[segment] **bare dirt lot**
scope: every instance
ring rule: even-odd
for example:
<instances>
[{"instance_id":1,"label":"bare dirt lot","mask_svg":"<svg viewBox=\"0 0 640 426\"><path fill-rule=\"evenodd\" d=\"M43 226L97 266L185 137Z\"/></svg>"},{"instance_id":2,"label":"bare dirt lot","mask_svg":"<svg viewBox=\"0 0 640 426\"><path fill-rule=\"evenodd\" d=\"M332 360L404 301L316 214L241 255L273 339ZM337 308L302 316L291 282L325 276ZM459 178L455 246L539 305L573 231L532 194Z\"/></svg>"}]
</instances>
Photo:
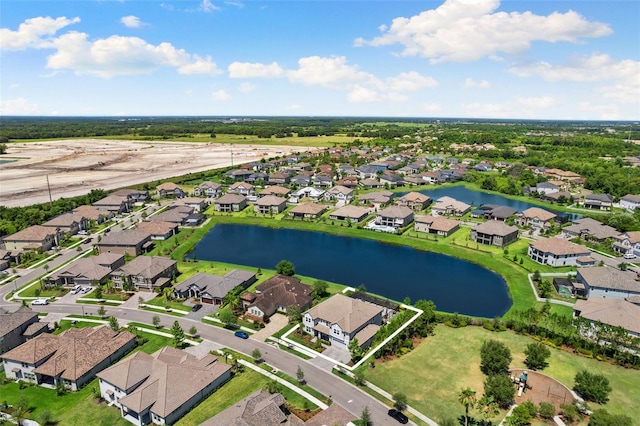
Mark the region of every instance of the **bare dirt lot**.
<instances>
[{"instance_id":1,"label":"bare dirt lot","mask_svg":"<svg viewBox=\"0 0 640 426\"><path fill-rule=\"evenodd\" d=\"M69 140L9 144L7 154L2 157L2 161L15 160L0 165L0 205L8 207L31 205L48 201L47 176L53 199L73 197L88 193L92 189L114 189L155 180L244 163L306 150L304 148L288 146L165 142L79 139Z\"/></svg>"}]
</instances>

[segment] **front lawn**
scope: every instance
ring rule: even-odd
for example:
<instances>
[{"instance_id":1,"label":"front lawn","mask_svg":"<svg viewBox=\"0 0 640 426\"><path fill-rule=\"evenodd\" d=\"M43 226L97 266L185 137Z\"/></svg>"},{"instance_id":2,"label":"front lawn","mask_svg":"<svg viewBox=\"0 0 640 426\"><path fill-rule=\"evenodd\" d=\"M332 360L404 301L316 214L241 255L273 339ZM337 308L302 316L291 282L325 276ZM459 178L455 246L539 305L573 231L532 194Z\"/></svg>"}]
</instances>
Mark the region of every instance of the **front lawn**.
<instances>
[{"instance_id":1,"label":"front lawn","mask_svg":"<svg viewBox=\"0 0 640 426\"><path fill-rule=\"evenodd\" d=\"M401 390L408 396L409 404L421 412L437 421L447 417L453 419L464 413L463 406L457 401L457 394L462 388L469 387L482 395L484 376L479 369L480 357L480 347L485 340L494 339L504 343L510 348L513 358L511 368L526 368L524 364L524 349L533 339L510 332L491 332L479 327L470 327L455 329L439 324L435 330L435 336L429 337L420 344L412 351L400 358L376 364L376 368L365 371L366 379L392 394ZM610 395L610 401L603 407L612 413L623 414L640 412L640 370L632 370L572 354L561 350L550 348L552 354L548 366L542 372L555 378L570 388L573 388L575 374L582 369L600 373L608 378L613 389ZM589 404L594 410L601 407L596 404Z\"/></svg>"}]
</instances>

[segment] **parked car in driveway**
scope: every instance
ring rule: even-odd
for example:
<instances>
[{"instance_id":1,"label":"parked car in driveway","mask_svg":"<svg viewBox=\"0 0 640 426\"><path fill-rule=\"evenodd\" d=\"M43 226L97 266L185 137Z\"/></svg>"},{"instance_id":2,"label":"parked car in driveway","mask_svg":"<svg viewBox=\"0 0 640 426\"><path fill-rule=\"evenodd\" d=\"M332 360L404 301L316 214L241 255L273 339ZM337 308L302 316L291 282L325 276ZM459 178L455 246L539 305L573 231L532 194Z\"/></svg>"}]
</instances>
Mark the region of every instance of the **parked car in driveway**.
<instances>
[{"instance_id":1,"label":"parked car in driveway","mask_svg":"<svg viewBox=\"0 0 640 426\"><path fill-rule=\"evenodd\" d=\"M91 287L83 287L81 291L82 294L84 294L88 293L91 289Z\"/></svg>"},{"instance_id":2,"label":"parked car in driveway","mask_svg":"<svg viewBox=\"0 0 640 426\"><path fill-rule=\"evenodd\" d=\"M248 339L249 337L248 333L247 333L243 331L237 331L233 334L237 337L244 339Z\"/></svg>"},{"instance_id":3,"label":"parked car in driveway","mask_svg":"<svg viewBox=\"0 0 640 426\"><path fill-rule=\"evenodd\" d=\"M77 285L73 287L70 292L71 294L75 294L79 293L82 289L83 288L79 285Z\"/></svg>"},{"instance_id":4,"label":"parked car in driveway","mask_svg":"<svg viewBox=\"0 0 640 426\"><path fill-rule=\"evenodd\" d=\"M192 312L195 312L201 309L202 308L202 304L194 304L192 307Z\"/></svg>"},{"instance_id":5,"label":"parked car in driveway","mask_svg":"<svg viewBox=\"0 0 640 426\"><path fill-rule=\"evenodd\" d=\"M394 409L390 409L387 414L402 424L407 424L408 422L408 417L405 415L400 411Z\"/></svg>"}]
</instances>

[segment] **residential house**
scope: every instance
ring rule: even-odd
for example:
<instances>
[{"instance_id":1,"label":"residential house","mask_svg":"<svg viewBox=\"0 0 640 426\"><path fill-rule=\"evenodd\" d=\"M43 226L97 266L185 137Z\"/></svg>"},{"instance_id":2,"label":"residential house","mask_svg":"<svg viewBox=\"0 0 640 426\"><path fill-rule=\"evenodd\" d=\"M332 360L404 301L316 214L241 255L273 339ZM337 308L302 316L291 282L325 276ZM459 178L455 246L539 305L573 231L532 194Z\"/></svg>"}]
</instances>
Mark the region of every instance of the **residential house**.
<instances>
[{"instance_id":1,"label":"residential house","mask_svg":"<svg viewBox=\"0 0 640 426\"><path fill-rule=\"evenodd\" d=\"M377 178L366 178L359 181L359 185L363 187L365 189L377 189L384 188L384 183L380 182Z\"/></svg>"},{"instance_id":2,"label":"residential house","mask_svg":"<svg viewBox=\"0 0 640 426\"><path fill-rule=\"evenodd\" d=\"M413 219L415 220L414 229L417 232L422 232L439 235L445 237L450 235L454 232L459 229L460 222L456 220L446 218L441 216L425 215L418 215Z\"/></svg>"},{"instance_id":3,"label":"residential house","mask_svg":"<svg viewBox=\"0 0 640 426\"><path fill-rule=\"evenodd\" d=\"M407 207L399 206L391 206L378 212L376 215L375 223L378 225L387 226L395 228L401 228L409 225L413 221L414 215L413 210Z\"/></svg>"},{"instance_id":4,"label":"residential house","mask_svg":"<svg viewBox=\"0 0 640 426\"><path fill-rule=\"evenodd\" d=\"M185 205L174 205L159 213L148 217L147 220L152 221L157 221L170 222L179 225L184 225L187 219L190 215L194 213L194 209L192 207Z\"/></svg>"},{"instance_id":5,"label":"residential house","mask_svg":"<svg viewBox=\"0 0 640 426\"><path fill-rule=\"evenodd\" d=\"M171 279L177 275L177 261L168 258L156 256L139 256L115 270L111 274L111 278L116 288L123 289L130 286L135 287L135 291L155 291L168 285L170 285Z\"/></svg>"},{"instance_id":6,"label":"residential house","mask_svg":"<svg viewBox=\"0 0 640 426\"><path fill-rule=\"evenodd\" d=\"M358 168L357 169L358 177L361 179L372 179L376 177L379 170L379 169L373 166L369 165L363 165Z\"/></svg>"},{"instance_id":7,"label":"residential house","mask_svg":"<svg viewBox=\"0 0 640 426\"><path fill-rule=\"evenodd\" d=\"M202 212L206 209L209 204L209 201L201 198L195 197L185 197L175 202L181 205L190 208L192 212Z\"/></svg>"},{"instance_id":8,"label":"residential house","mask_svg":"<svg viewBox=\"0 0 640 426\"><path fill-rule=\"evenodd\" d=\"M354 192L353 188L346 187L342 185L337 185L330 189L324 194L325 200L332 201L341 202L345 204L349 204L352 201Z\"/></svg>"},{"instance_id":9,"label":"residential house","mask_svg":"<svg viewBox=\"0 0 640 426\"><path fill-rule=\"evenodd\" d=\"M584 263L592 262L590 255L590 251L586 247L572 243L562 238L544 238L534 241L529 244L528 253L529 257L536 262L543 264L547 264L554 267L563 266L580 266Z\"/></svg>"},{"instance_id":10,"label":"residential house","mask_svg":"<svg viewBox=\"0 0 640 426\"><path fill-rule=\"evenodd\" d=\"M420 211L426 209L432 201L430 197L421 193L417 192L410 192L395 200L395 204L401 206L407 207L415 211Z\"/></svg>"},{"instance_id":11,"label":"residential house","mask_svg":"<svg viewBox=\"0 0 640 426\"><path fill-rule=\"evenodd\" d=\"M640 282L636 273L631 271L624 271L606 266L601 267L583 268L578 268L576 276L576 281L583 284L586 290L586 297L591 298L625 299L634 296L640 296Z\"/></svg>"},{"instance_id":12,"label":"residential house","mask_svg":"<svg viewBox=\"0 0 640 426\"><path fill-rule=\"evenodd\" d=\"M517 210L514 208L506 206L492 206L492 208L485 210L484 217L488 220L492 220L504 222L510 217L516 214Z\"/></svg>"},{"instance_id":13,"label":"residential house","mask_svg":"<svg viewBox=\"0 0 640 426\"><path fill-rule=\"evenodd\" d=\"M158 221L143 221L136 224L136 229L147 233L151 235L151 240L165 240L178 233L178 224L172 222Z\"/></svg>"},{"instance_id":14,"label":"residential house","mask_svg":"<svg viewBox=\"0 0 640 426\"><path fill-rule=\"evenodd\" d=\"M123 213L127 213L131 211L132 207L132 202L125 196L113 195L113 194L105 197L93 203L92 205L102 211L111 216L117 215Z\"/></svg>"},{"instance_id":15,"label":"residential house","mask_svg":"<svg viewBox=\"0 0 640 426\"><path fill-rule=\"evenodd\" d=\"M269 177L269 175L263 172L255 172L250 175L244 179L244 181L253 184L257 185L264 186L264 183L268 181Z\"/></svg>"},{"instance_id":16,"label":"residential house","mask_svg":"<svg viewBox=\"0 0 640 426\"><path fill-rule=\"evenodd\" d=\"M379 177L379 181L384 185L386 185L391 188L393 188L404 185L404 181L402 176L394 173L382 173Z\"/></svg>"},{"instance_id":17,"label":"residential house","mask_svg":"<svg viewBox=\"0 0 640 426\"><path fill-rule=\"evenodd\" d=\"M105 325L100 327L71 328L58 335L43 333L0 356L4 364L6 377L11 380L21 380L31 382L41 386L52 388L62 386L73 391L77 391L85 384L92 380L96 374L121 357L136 345L136 336L128 332L115 332Z\"/></svg>"},{"instance_id":18,"label":"residential house","mask_svg":"<svg viewBox=\"0 0 640 426\"><path fill-rule=\"evenodd\" d=\"M219 305L223 304L223 300L229 291L239 288L245 289L256 281L256 274L252 272L235 269L222 276L213 275L202 273L198 273L188 278L184 281L174 286L173 293L174 297L179 299L184 298L192 298L199 299L201 303Z\"/></svg>"},{"instance_id":19,"label":"residential house","mask_svg":"<svg viewBox=\"0 0 640 426\"><path fill-rule=\"evenodd\" d=\"M393 193L389 191L378 191L361 195L358 200L359 203L367 205L374 206L376 209L388 204L392 201Z\"/></svg>"},{"instance_id":20,"label":"residential house","mask_svg":"<svg viewBox=\"0 0 640 426\"><path fill-rule=\"evenodd\" d=\"M357 175L357 173L355 169L352 165L348 164L341 164L337 166L338 173L339 173L341 177L349 176L353 176Z\"/></svg>"},{"instance_id":21,"label":"residential house","mask_svg":"<svg viewBox=\"0 0 640 426\"><path fill-rule=\"evenodd\" d=\"M276 172L269 176L268 180L268 184L271 185L286 185L290 183L291 177L288 173L280 172Z\"/></svg>"},{"instance_id":22,"label":"residential house","mask_svg":"<svg viewBox=\"0 0 640 426\"><path fill-rule=\"evenodd\" d=\"M30 339L48 330L48 324L39 322L39 318L38 313L25 306L20 306L14 312L10 312L0 307L0 355L21 345Z\"/></svg>"},{"instance_id":23,"label":"residential house","mask_svg":"<svg viewBox=\"0 0 640 426\"><path fill-rule=\"evenodd\" d=\"M535 191L541 194L547 195L548 194L555 193L560 191L560 187L550 182L541 182L536 184Z\"/></svg>"},{"instance_id":24,"label":"residential house","mask_svg":"<svg viewBox=\"0 0 640 426\"><path fill-rule=\"evenodd\" d=\"M254 172L248 169L235 169L229 171L224 174L235 181L241 181L247 178Z\"/></svg>"},{"instance_id":25,"label":"residential house","mask_svg":"<svg viewBox=\"0 0 640 426\"><path fill-rule=\"evenodd\" d=\"M57 246L62 236L61 232L55 228L46 227L41 225L33 225L14 234L4 237L4 241L5 249L9 251L20 251L37 250L43 252L50 250L52 247Z\"/></svg>"},{"instance_id":26,"label":"residential house","mask_svg":"<svg viewBox=\"0 0 640 426\"><path fill-rule=\"evenodd\" d=\"M331 188L333 185L333 179L329 176L324 175L320 174L318 174L313 177L313 184L315 187L324 188Z\"/></svg>"},{"instance_id":27,"label":"residential house","mask_svg":"<svg viewBox=\"0 0 640 426\"><path fill-rule=\"evenodd\" d=\"M315 415L304 423L305 426L325 426L329 425L336 426L353 426L358 418L352 414L339 404L334 401L329 407ZM205 426L213 426L208 424Z\"/></svg>"},{"instance_id":28,"label":"residential house","mask_svg":"<svg viewBox=\"0 0 640 426\"><path fill-rule=\"evenodd\" d=\"M600 324L606 324L613 327L621 327L627 331L629 335L637 338L640 337L640 306L633 304L621 299L591 298L587 300L577 300L573 307L574 311L574 317L581 317L587 320L591 323L594 333L596 328L600 327Z\"/></svg>"},{"instance_id":29,"label":"residential house","mask_svg":"<svg viewBox=\"0 0 640 426\"><path fill-rule=\"evenodd\" d=\"M96 224L101 224L107 220L112 218L115 215L111 212L101 210L94 206L90 205L82 205L72 210L73 213L79 216L85 217L88 219L89 223L93 222Z\"/></svg>"},{"instance_id":30,"label":"residential house","mask_svg":"<svg viewBox=\"0 0 640 426\"><path fill-rule=\"evenodd\" d=\"M303 174L298 174L291 179L291 184L295 185L298 187L308 187L311 183L311 177L307 175Z\"/></svg>"},{"instance_id":31,"label":"residential house","mask_svg":"<svg viewBox=\"0 0 640 426\"><path fill-rule=\"evenodd\" d=\"M150 355L139 351L97 374L101 398L120 409L122 417L135 425L140 426L151 424L166 425L174 424L197 404L205 399L214 391L231 378L231 365L219 361L217 357L207 353L199 357L173 347L164 347Z\"/></svg>"},{"instance_id":32,"label":"residential house","mask_svg":"<svg viewBox=\"0 0 640 426\"><path fill-rule=\"evenodd\" d=\"M156 189L157 193L160 198L172 197L181 198L186 195L185 191L178 185L172 182L166 182L157 186Z\"/></svg>"},{"instance_id":33,"label":"residential house","mask_svg":"<svg viewBox=\"0 0 640 426\"><path fill-rule=\"evenodd\" d=\"M247 207L247 198L243 195L232 193L228 193L219 198L214 200L214 210L218 212L238 212L242 210Z\"/></svg>"},{"instance_id":34,"label":"residential house","mask_svg":"<svg viewBox=\"0 0 640 426\"><path fill-rule=\"evenodd\" d=\"M620 202L619 203L620 207L625 209L629 211L634 211L639 205L640 207L640 195L630 194L628 194L620 198Z\"/></svg>"},{"instance_id":35,"label":"residential house","mask_svg":"<svg viewBox=\"0 0 640 426\"><path fill-rule=\"evenodd\" d=\"M302 426L304 423L300 420L286 408L286 399L279 393L271 393L261 388L247 397L228 407L200 425L201 426Z\"/></svg>"},{"instance_id":36,"label":"residential house","mask_svg":"<svg viewBox=\"0 0 640 426\"><path fill-rule=\"evenodd\" d=\"M478 225L471 229L470 239L478 243L488 245L492 245L500 247L504 247L518 239L518 228L515 226L510 226L500 221L488 221Z\"/></svg>"},{"instance_id":37,"label":"residential house","mask_svg":"<svg viewBox=\"0 0 640 426\"><path fill-rule=\"evenodd\" d=\"M368 208L349 205L346 205L330 213L329 218L331 220L341 221L353 223L358 223L366 219L369 214L369 210Z\"/></svg>"},{"instance_id":38,"label":"residential house","mask_svg":"<svg viewBox=\"0 0 640 426\"><path fill-rule=\"evenodd\" d=\"M569 171L565 171L560 169L548 169L544 168L543 174L547 177L552 179L556 179L571 182L581 178L579 174Z\"/></svg>"},{"instance_id":39,"label":"residential house","mask_svg":"<svg viewBox=\"0 0 640 426\"><path fill-rule=\"evenodd\" d=\"M257 320L262 321L266 320L277 311L286 313L288 308L294 306L298 308L302 311L306 310L311 304L313 299L311 295L314 289L313 286L302 284L298 278L281 275L278 274L262 283L256 287L256 293L243 293L241 297L243 308L249 316Z\"/></svg>"},{"instance_id":40,"label":"residential house","mask_svg":"<svg viewBox=\"0 0 640 426\"><path fill-rule=\"evenodd\" d=\"M134 204L141 204L149 199L149 191L145 190L132 189L128 188L124 188L116 191L111 194L112 195L123 197L126 197L128 201Z\"/></svg>"},{"instance_id":41,"label":"residential house","mask_svg":"<svg viewBox=\"0 0 640 426\"><path fill-rule=\"evenodd\" d=\"M103 236L101 240L96 244L100 253L113 253L126 254L130 256L137 256L142 254L151 249L153 245L150 233L133 229L131 230L125 230L118 232L111 232Z\"/></svg>"},{"instance_id":42,"label":"residential house","mask_svg":"<svg viewBox=\"0 0 640 426\"><path fill-rule=\"evenodd\" d=\"M357 177L345 177L337 181L337 185L343 186L349 188L354 189L358 187L358 181Z\"/></svg>"},{"instance_id":43,"label":"residential house","mask_svg":"<svg viewBox=\"0 0 640 426\"><path fill-rule=\"evenodd\" d=\"M301 188L292 193L289 199L289 203L298 203L302 199L306 198L312 201L318 201L322 199L325 195L326 191L321 189L308 186L308 187Z\"/></svg>"},{"instance_id":44,"label":"residential house","mask_svg":"<svg viewBox=\"0 0 640 426\"><path fill-rule=\"evenodd\" d=\"M471 208L470 205L452 198L453 197L444 196L437 199L435 204L431 206L431 211L432 215L443 215L462 216L468 212Z\"/></svg>"},{"instance_id":45,"label":"residential house","mask_svg":"<svg viewBox=\"0 0 640 426\"><path fill-rule=\"evenodd\" d=\"M261 197L262 197L270 195L281 197L287 197L291 192L292 191L288 188L283 187L279 186L271 186L266 188L258 194L260 198Z\"/></svg>"},{"instance_id":46,"label":"residential house","mask_svg":"<svg viewBox=\"0 0 640 426\"><path fill-rule=\"evenodd\" d=\"M552 222L557 218L557 215L541 208L536 207L532 207L525 210L519 214L518 223L521 226L529 226L533 228L546 228L550 227Z\"/></svg>"},{"instance_id":47,"label":"residential house","mask_svg":"<svg viewBox=\"0 0 640 426\"><path fill-rule=\"evenodd\" d=\"M322 215L327 209L327 206L319 204L312 202L306 202L298 205L288 211L288 215L294 218L311 219L315 219Z\"/></svg>"},{"instance_id":48,"label":"residential house","mask_svg":"<svg viewBox=\"0 0 640 426\"><path fill-rule=\"evenodd\" d=\"M583 218L581 219L574 220L572 225L562 228L562 233L569 238L579 238L599 242L603 242L608 239L612 239L618 236L619 232L611 226L605 225L598 221L590 218Z\"/></svg>"},{"instance_id":49,"label":"residential house","mask_svg":"<svg viewBox=\"0 0 640 426\"><path fill-rule=\"evenodd\" d=\"M88 218L72 213L64 213L42 224L42 226L58 229L62 233L70 235L74 235L83 230L87 230L89 227Z\"/></svg>"},{"instance_id":50,"label":"residential house","mask_svg":"<svg viewBox=\"0 0 640 426\"><path fill-rule=\"evenodd\" d=\"M223 192L223 185L209 181L206 181L201 183L194 188L194 195L199 196L204 196L208 197L213 198L220 196Z\"/></svg>"},{"instance_id":51,"label":"residential house","mask_svg":"<svg viewBox=\"0 0 640 426\"><path fill-rule=\"evenodd\" d=\"M382 314L383 310L381 306L345 296L341 294L337 294L315 306L303 313L302 320L304 331L325 341L329 341L332 345L346 350L351 341L357 339L358 344L365 349L369 347L376 333L382 324Z\"/></svg>"},{"instance_id":52,"label":"residential house","mask_svg":"<svg viewBox=\"0 0 640 426\"><path fill-rule=\"evenodd\" d=\"M558 191L560 192L548 193L544 195L543 199L550 202L561 203L573 203L574 198L572 193L565 191Z\"/></svg>"},{"instance_id":53,"label":"residential house","mask_svg":"<svg viewBox=\"0 0 640 426\"><path fill-rule=\"evenodd\" d=\"M252 184L245 182L236 182L228 187L227 193L230 193L242 195L246 197L255 194L255 188Z\"/></svg>"},{"instance_id":54,"label":"residential house","mask_svg":"<svg viewBox=\"0 0 640 426\"><path fill-rule=\"evenodd\" d=\"M47 279L45 283L48 286L63 286L72 287L76 285L91 285L104 283L110 275L112 271L124 265L124 255L113 253L102 253L96 256L90 256L85 258L81 258L52 273Z\"/></svg>"},{"instance_id":55,"label":"residential house","mask_svg":"<svg viewBox=\"0 0 640 426\"><path fill-rule=\"evenodd\" d=\"M20 252L13 252L6 250L0 249L0 271L7 270L10 266L12 262L18 264L20 260Z\"/></svg>"},{"instance_id":56,"label":"residential house","mask_svg":"<svg viewBox=\"0 0 640 426\"><path fill-rule=\"evenodd\" d=\"M613 241L612 248L613 250L623 255L626 254L632 254L636 256L636 257L640 257L640 231L628 231L613 237L614 243Z\"/></svg>"},{"instance_id":57,"label":"residential house","mask_svg":"<svg viewBox=\"0 0 640 426\"><path fill-rule=\"evenodd\" d=\"M261 214L278 214L284 211L286 207L286 199L272 195L267 195L256 200L254 204L254 212Z\"/></svg>"},{"instance_id":58,"label":"residential house","mask_svg":"<svg viewBox=\"0 0 640 426\"><path fill-rule=\"evenodd\" d=\"M610 211L612 207L613 203L613 196L606 194L593 194L585 196L583 203L583 207L586 208L605 211Z\"/></svg>"}]
</instances>

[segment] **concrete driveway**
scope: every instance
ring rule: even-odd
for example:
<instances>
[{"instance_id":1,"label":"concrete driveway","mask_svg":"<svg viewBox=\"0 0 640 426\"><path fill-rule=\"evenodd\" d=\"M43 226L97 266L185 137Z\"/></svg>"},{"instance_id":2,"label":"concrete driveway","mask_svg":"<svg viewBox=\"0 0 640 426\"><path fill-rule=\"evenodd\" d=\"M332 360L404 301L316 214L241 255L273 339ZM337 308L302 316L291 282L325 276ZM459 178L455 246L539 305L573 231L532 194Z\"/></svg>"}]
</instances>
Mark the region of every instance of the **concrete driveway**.
<instances>
[{"instance_id":1,"label":"concrete driveway","mask_svg":"<svg viewBox=\"0 0 640 426\"><path fill-rule=\"evenodd\" d=\"M265 342L267 338L275 333L280 330L288 324L288 317L280 313L276 313L269 318L269 323L262 329L252 335L251 334L251 338L257 340Z\"/></svg>"}]
</instances>

